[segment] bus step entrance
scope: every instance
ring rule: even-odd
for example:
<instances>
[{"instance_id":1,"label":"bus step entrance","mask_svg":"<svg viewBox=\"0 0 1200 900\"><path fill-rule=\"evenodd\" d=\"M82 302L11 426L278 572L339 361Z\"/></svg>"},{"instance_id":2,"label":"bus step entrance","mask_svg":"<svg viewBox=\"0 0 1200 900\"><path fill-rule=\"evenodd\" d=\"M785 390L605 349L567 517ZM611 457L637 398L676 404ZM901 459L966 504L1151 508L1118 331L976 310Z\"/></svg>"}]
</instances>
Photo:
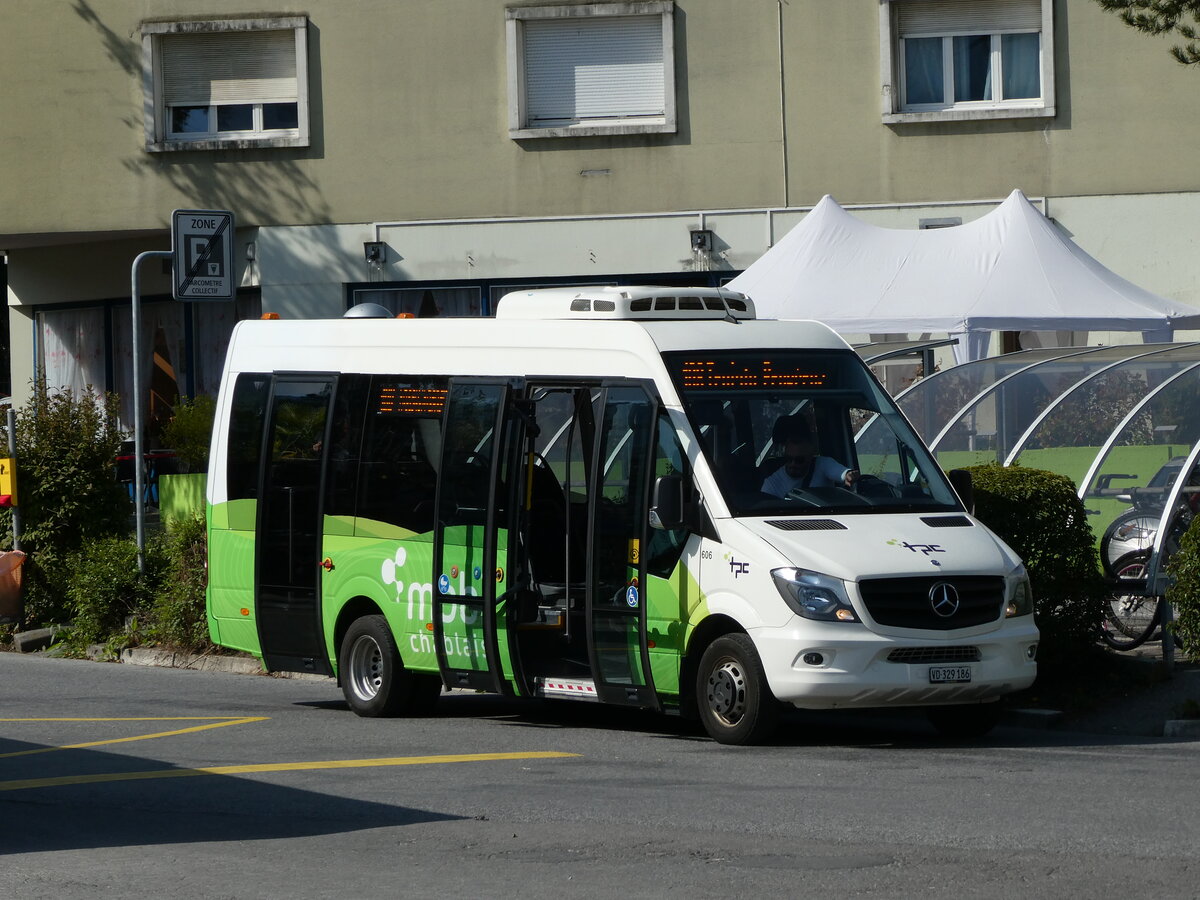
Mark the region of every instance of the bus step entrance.
<instances>
[{"instance_id":1,"label":"bus step entrance","mask_svg":"<svg viewBox=\"0 0 1200 900\"><path fill-rule=\"evenodd\" d=\"M536 690L537 696L555 699L569 699L589 701L597 701L598 697L594 681L590 679L536 678Z\"/></svg>"}]
</instances>

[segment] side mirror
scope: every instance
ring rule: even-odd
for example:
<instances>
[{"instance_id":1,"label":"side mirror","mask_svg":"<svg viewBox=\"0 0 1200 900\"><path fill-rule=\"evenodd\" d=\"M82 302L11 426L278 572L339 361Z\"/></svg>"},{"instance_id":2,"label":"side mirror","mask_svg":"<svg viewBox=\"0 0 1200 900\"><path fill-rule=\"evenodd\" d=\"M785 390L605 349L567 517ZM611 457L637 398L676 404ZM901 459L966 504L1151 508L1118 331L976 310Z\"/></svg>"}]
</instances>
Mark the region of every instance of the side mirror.
<instances>
[{"instance_id":1,"label":"side mirror","mask_svg":"<svg viewBox=\"0 0 1200 900\"><path fill-rule=\"evenodd\" d=\"M969 471L962 469L953 469L947 473L950 482L967 511L973 515L975 509L972 477Z\"/></svg>"},{"instance_id":2,"label":"side mirror","mask_svg":"<svg viewBox=\"0 0 1200 900\"><path fill-rule=\"evenodd\" d=\"M664 475L657 479L654 486L652 504L649 515L649 521L652 528L663 530L677 530L683 526L684 484L680 475Z\"/></svg>"}]
</instances>

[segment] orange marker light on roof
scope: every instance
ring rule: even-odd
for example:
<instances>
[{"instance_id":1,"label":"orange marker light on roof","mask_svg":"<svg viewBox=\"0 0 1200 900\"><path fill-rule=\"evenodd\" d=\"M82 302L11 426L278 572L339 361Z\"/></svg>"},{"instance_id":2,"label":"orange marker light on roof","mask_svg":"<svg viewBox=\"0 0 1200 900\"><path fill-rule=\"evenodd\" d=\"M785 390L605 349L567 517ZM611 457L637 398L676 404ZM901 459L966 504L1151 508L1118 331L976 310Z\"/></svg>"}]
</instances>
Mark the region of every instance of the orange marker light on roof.
<instances>
[{"instance_id":1,"label":"orange marker light on roof","mask_svg":"<svg viewBox=\"0 0 1200 900\"><path fill-rule=\"evenodd\" d=\"M262 313L260 320L279 320L281 316L277 313L272 312Z\"/></svg>"},{"instance_id":2,"label":"orange marker light on roof","mask_svg":"<svg viewBox=\"0 0 1200 900\"><path fill-rule=\"evenodd\" d=\"M401 312L396 314L395 318L400 319L413 319L417 317L414 314L405 312Z\"/></svg>"}]
</instances>

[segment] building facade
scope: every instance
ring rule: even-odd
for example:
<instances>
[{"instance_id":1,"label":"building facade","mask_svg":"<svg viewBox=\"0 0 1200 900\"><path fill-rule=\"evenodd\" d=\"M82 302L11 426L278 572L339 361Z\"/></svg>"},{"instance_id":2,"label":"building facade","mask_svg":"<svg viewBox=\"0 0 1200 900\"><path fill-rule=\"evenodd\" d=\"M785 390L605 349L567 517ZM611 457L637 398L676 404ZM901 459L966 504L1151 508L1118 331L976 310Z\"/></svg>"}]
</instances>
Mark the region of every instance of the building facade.
<instances>
[{"instance_id":1,"label":"building facade","mask_svg":"<svg viewBox=\"0 0 1200 900\"><path fill-rule=\"evenodd\" d=\"M1200 306L1200 172L1192 162L1200 133L1200 77L1168 56L1169 41L1140 35L1090 0L644 0L633 2L281 0L266 10L239 0L75 0L71 5L9 0L1 8L0 249L7 257L12 389L18 401L38 374L52 385L131 391L130 265L141 251L170 249L170 215L175 208L225 209L234 212L236 302L179 303L170 299L170 272L156 259L141 271L146 378L161 413L173 395L213 391L232 323L272 311L284 317L333 317L368 299L414 315L488 315L501 294L517 287L581 283L721 284L749 265L826 193L870 223L902 228L947 226L977 218L1018 187L1084 249L1123 277L1169 298Z\"/></svg>"}]
</instances>

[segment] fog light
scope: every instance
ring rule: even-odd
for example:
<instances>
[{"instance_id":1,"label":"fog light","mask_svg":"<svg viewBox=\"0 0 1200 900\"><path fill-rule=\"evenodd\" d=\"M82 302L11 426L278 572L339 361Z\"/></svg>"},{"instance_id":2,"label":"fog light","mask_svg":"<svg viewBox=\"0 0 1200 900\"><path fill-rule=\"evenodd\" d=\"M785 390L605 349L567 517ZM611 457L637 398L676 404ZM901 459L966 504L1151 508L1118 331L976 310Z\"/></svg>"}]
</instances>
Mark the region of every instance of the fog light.
<instances>
[{"instance_id":1,"label":"fog light","mask_svg":"<svg viewBox=\"0 0 1200 900\"><path fill-rule=\"evenodd\" d=\"M803 662L811 666L821 666L824 662L824 658L822 654L818 652L807 652L802 657Z\"/></svg>"},{"instance_id":2,"label":"fog light","mask_svg":"<svg viewBox=\"0 0 1200 900\"><path fill-rule=\"evenodd\" d=\"M1035 643L1028 646L1026 650L1026 655L1028 659L1032 660L1036 659L1038 644Z\"/></svg>"}]
</instances>

